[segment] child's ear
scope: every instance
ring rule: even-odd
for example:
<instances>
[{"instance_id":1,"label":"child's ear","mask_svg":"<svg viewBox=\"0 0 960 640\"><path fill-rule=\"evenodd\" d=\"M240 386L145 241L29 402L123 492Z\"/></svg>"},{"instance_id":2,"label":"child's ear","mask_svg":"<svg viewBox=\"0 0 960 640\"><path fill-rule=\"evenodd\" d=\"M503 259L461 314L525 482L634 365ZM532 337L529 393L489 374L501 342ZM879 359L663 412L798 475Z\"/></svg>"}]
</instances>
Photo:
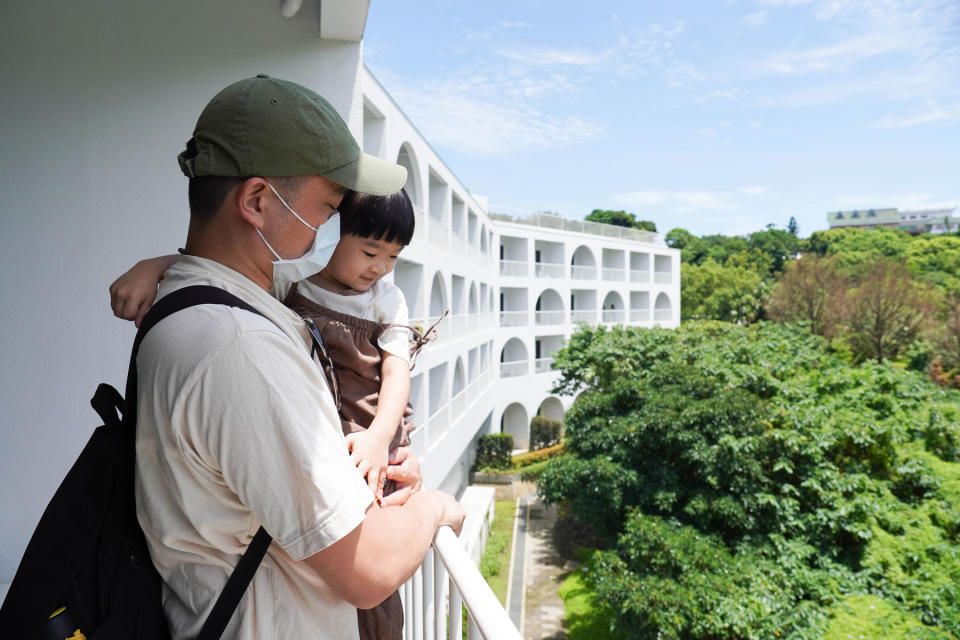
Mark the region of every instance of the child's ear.
<instances>
[{"instance_id":1,"label":"child's ear","mask_svg":"<svg viewBox=\"0 0 960 640\"><path fill-rule=\"evenodd\" d=\"M269 184L263 178L255 177L247 180L240 184L236 189L233 196L236 209L244 220L256 228L261 229L265 224L266 199L270 194Z\"/></svg>"}]
</instances>

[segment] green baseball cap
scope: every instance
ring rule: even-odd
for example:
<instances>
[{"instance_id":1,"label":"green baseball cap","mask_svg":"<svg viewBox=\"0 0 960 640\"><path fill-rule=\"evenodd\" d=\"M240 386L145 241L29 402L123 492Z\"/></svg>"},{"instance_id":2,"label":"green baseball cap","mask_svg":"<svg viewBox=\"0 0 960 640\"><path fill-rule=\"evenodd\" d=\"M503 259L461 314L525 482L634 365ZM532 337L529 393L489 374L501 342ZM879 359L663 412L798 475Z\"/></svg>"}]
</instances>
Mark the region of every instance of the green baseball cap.
<instances>
[{"instance_id":1,"label":"green baseball cap","mask_svg":"<svg viewBox=\"0 0 960 640\"><path fill-rule=\"evenodd\" d=\"M177 156L181 170L187 177L212 176L249 177L321 175L349 189L370 195L388 195L399 191L405 185L407 174L404 167L362 152L340 115L323 97L301 85L261 74L232 84L217 94L203 110L185 150Z\"/></svg>"}]
</instances>

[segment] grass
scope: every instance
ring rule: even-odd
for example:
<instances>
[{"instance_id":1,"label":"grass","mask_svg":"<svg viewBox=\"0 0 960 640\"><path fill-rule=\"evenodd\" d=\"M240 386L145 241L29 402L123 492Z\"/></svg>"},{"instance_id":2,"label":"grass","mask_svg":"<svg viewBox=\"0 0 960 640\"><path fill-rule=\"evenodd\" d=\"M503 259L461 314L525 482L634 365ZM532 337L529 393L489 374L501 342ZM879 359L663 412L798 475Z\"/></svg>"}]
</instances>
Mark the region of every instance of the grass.
<instances>
[{"instance_id":1,"label":"grass","mask_svg":"<svg viewBox=\"0 0 960 640\"><path fill-rule=\"evenodd\" d=\"M516 502L512 499L495 501L495 514L480 566L481 573L501 603L505 605L505 601L509 575L509 568L515 513Z\"/></svg>"},{"instance_id":2,"label":"grass","mask_svg":"<svg viewBox=\"0 0 960 640\"><path fill-rule=\"evenodd\" d=\"M564 604L567 640L595 640L599 638L614 640L620 637L611 632L610 623L614 615L595 604L594 591L587 578L587 564L570 572L561 584L558 592ZM584 550L577 554L582 557L587 557L589 552Z\"/></svg>"}]
</instances>

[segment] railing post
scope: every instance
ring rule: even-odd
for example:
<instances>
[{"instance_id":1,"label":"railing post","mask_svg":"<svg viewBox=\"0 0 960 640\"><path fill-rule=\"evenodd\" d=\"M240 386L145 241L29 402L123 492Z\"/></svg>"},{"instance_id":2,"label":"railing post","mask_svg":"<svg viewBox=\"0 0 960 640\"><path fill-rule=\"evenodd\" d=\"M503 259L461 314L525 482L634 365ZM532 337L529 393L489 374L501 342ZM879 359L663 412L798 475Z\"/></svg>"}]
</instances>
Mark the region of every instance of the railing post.
<instances>
[{"instance_id":1,"label":"railing post","mask_svg":"<svg viewBox=\"0 0 960 640\"><path fill-rule=\"evenodd\" d=\"M430 553L434 555L434 568L433 577L434 591L435 631L434 638L437 640L444 640L447 638L446 631L447 625L445 613L446 609L446 589L448 581L446 577L446 572L441 561L435 555L435 551L431 548Z\"/></svg>"},{"instance_id":2,"label":"railing post","mask_svg":"<svg viewBox=\"0 0 960 640\"><path fill-rule=\"evenodd\" d=\"M436 603L434 593L434 552L432 548L427 551L421 569L422 573L423 599L423 640L434 640L434 633L435 627L434 620L437 616Z\"/></svg>"},{"instance_id":3,"label":"railing post","mask_svg":"<svg viewBox=\"0 0 960 640\"><path fill-rule=\"evenodd\" d=\"M413 577L412 598L412 604L411 611L413 619L411 624L412 630L412 635L414 640L422 640L424 636L423 633L424 624L423 617L423 601L422 603L423 594L422 565L416 572Z\"/></svg>"},{"instance_id":4,"label":"railing post","mask_svg":"<svg viewBox=\"0 0 960 640\"><path fill-rule=\"evenodd\" d=\"M462 621L463 601L461 595L454 584L451 578L448 582L450 595L449 602L449 640L461 640L462 636Z\"/></svg>"}]
</instances>

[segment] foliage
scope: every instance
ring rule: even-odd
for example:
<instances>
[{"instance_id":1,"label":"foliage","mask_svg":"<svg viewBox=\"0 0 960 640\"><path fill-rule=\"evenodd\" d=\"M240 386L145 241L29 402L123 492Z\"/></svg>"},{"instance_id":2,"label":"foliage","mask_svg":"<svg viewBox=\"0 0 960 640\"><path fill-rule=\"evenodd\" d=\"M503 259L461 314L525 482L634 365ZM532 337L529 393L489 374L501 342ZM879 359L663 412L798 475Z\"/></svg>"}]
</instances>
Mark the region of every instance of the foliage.
<instances>
[{"instance_id":1,"label":"foliage","mask_svg":"<svg viewBox=\"0 0 960 640\"><path fill-rule=\"evenodd\" d=\"M530 450L533 451L556 445L560 441L563 425L562 421L548 418L544 416L537 415L531 419L530 432Z\"/></svg>"},{"instance_id":2,"label":"foliage","mask_svg":"<svg viewBox=\"0 0 960 640\"><path fill-rule=\"evenodd\" d=\"M630 228L635 228L653 232L657 232L656 224L648 220L637 220L635 214L620 210L609 210L595 209L584 218L587 221L595 222Z\"/></svg>"},{"instance_id":3,"label":"foliage","mask_svg":"<svg viewBox=\"0 0 960 640\"><path fill-rule=\"evenodd\" d=\"M486 434L479 440L474 468L479 469L489 468L496 469L508 469L512 466L511 455L513 449L514 441L512 434L504 433Z\"/></svg>"},{"instance_id":4,"label":"foliage","mask_svg":"<svg viewBox=\"0 0 960 640\"><path fill-rule=\"evenodd\" d=\"M562 503L579 522L588 523L608 548L598 553L588 575L602 609L614 612L614 627L626 637L700 639L782 637L821 638L856 594L871 594L906 616L888 624L946 638L960 638L960 465L960 393L934 386L920 373L870 361L853 368L802 326L759 323L744 327L711 322L683 324L678 330L581 329L555 357L560 375L555 392L581 393L566 415L566 455L549 463L538 484L545 501Z\"/></svg>"},{"instance_id":5,"label":"foliage","mask_svg":"<svg viewBox=\"0 0 960 640\"><path fill-rule=\"evenodd\" d=\"M562 454L564 450L564 445L560 443L551 446L519 454L512 457L512 464L515 469L520 469L528 465L544 461Z\"/></svg>"},{"instance_id":6,"label":"foliage","mask_svg":"<svg viewBox=\"0 0 960 640\"><path fill-rule=\"evenodd\" d=\"M565 577L559 588L558 593L564 603L566 639L571 640L596 640L600 638L608 640L621 640L625 637L613 629L615 622L615 614L600 603L595 594L595 587L590 579L595 569L588 550L582 549L582 553L588 556L587 563L571 572Z\"/></svg>"},{"instance_id":7,"label":"foliage","mask_svg":"<svg viewBox=\"0 0 960 640\"><path fill-rule=\"evenodd\" d=\"M905 257L907 248L911 241L911 236L903 231L884 228L866 229L861 228L843 227L812 233L806 244L806 251L820 256L829 255L836 256L842 266L854 268L859 265L872 263L877 257L885 257L895 260L901 260Z\"/></svg>"},{"instance_id":8,"label":"foliage","mask_svg":"<svg viewBox=\"0 0 960 640\"><path fill-rule=\"evenodd\" d=\"M681 264L681 319L714 319L741 323L755 321L761 314L766 285L759 273L749 268L732 266L727 268L708 257L701 265Z\"/></svg>"}]
</instances>

